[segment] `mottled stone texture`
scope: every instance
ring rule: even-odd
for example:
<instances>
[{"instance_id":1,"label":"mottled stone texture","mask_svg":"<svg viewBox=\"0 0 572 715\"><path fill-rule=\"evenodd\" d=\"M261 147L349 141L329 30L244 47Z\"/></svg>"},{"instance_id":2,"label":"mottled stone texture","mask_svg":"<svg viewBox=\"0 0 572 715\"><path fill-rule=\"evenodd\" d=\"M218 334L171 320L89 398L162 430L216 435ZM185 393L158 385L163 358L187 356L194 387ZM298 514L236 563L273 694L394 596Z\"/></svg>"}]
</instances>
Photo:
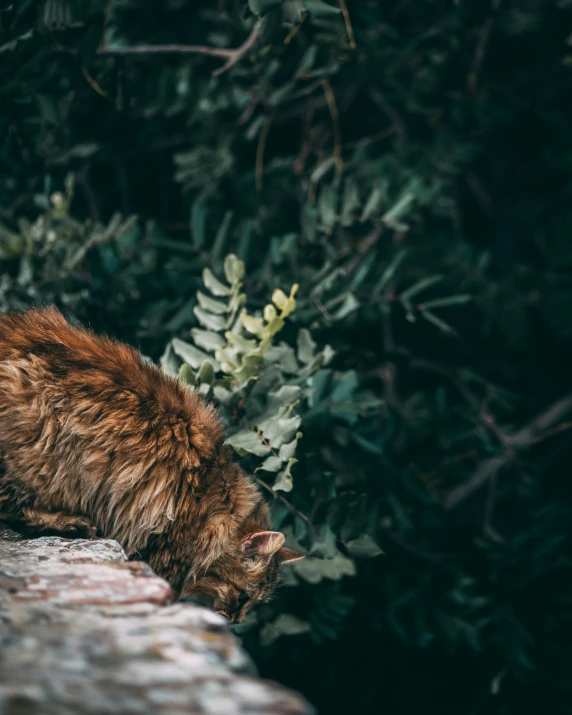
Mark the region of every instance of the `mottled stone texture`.
<instances>
[{"instance_id":1,"label":"mottled stone texture","mask_svg":"<svg viewBox=\"0 0 572 715\"><path fill-rule=\"evenodd\" d=\"M257 678L252 665L227 627L226 621L213 612L188 604L172 604L170 587L143 563L128 562L119 544L107 540L87 541L48 537L26 540L0 527L0 715L68 715L117 713L139 715L204 713L226 715L242 713L305 714L313 711L300 697L272 683Z\"/></svg>"}]
</instances>

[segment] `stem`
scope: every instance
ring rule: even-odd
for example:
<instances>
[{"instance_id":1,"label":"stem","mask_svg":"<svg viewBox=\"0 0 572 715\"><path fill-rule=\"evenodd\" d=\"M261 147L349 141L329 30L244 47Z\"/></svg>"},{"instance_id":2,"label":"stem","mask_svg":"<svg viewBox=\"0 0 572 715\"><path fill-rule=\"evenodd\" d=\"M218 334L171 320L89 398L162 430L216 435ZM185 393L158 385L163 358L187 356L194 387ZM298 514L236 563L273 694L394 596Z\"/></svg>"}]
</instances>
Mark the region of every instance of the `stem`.
<instances>
[{"instance_id":1,"label":"stem","mask_svg":"<svg viewBox=\"0 0 572 715\"><path fill-rule=\"evenodd\" d=\"M308 12L304 11L302 15L300 23L292 28L288 34L284 41L284 45L287 46L292 40L301 28L305 21L308 16Z\"/></svg>"},{"instance_id":2,"label":"stem","mask_svg":"<svg viewBox=\"0 0 572 715\"><path fill-rule=\"evenodd\" d=\"M107 2L104 19L102 33L102 41L101 48L104 49L106 45L106 36L114 0L107 0Z\"/></svg>"},{"instance_id":3,"label":"stem","mask_svg":"<svg viewBox=\"0 0 572 715\"><path fill-rule=\"evenodd\" d=\"M290 511L306 522L309 526L313 526L311 520L304 514L300 511L295 508L285 497L278 493L274 490L266 483L258 477L254 477L256 482L261 486L271 493L275 499L280 500L288 509Z\"/></svg>"},{"instance_id":4,"label":"stem","mask_svg":"<svg viewBox=\"0 0 572 715\"><path fill-rule=\"evenodd\" d=\"M102 97L107 99L108 97L107 93L105 92L97 82L89 73L84 66L81 70L84 77L90 86Z\"/></svg>"},{"instance_id":5,"label":"stem","mask_svg":"<svg viewBox=\"0 0 572 715\"><path fill-rule=\"evenodd\" d=\"M352 25L346 3L346 0L339 0L339 4L343 15L347 33L351 48L354 49L356 48L356 43Z\"/></svg>"},{"instance_id":6,"label":"stem","mask_svg":"<svg viewBox=\"0 0 572 715\"><path fill-rule=\"evenodd\" d=\"M255 477L256 482L272 494L274 498L279 500L293 513L303 520L310 526L312 526L311 520L304 514L293 506L287 499L277 492L265 482L259 478ZM281 459L279 455L276 451L262 434L261 432L257 431L257 434L263 443L271 452L274 457Z\"/></svg>"},{"instance_id":7,"label":"stem","mask_svg":"<svg viewBox=\"0 0 572 715\"><path fill-rule=\"evenodd\" d=\"M274 112L266 117L264 124L261 131L257 148L255 169L256 185L257 190L261 192L263 185L263 166L264 152L269 131L274 117Z\"/></svg>"},{"instance_id":8,"label":"stem","mask_svg":"<svg viewBox=\"0 0 572 715\"><path fill-rule=\"evenodd\" d=\"M200 45L167 44L163 45L142 45L126 47L101 47L96 54L103 55L136 55L159 54L197 54L220 58L227 60L222 66L213 72L213 76L217 76L227 71L237 64L254 46L261 32L264 22L260 20L255 23L247 39L237 48L233 49L212 47Z\"/></svg>"},{"instance_id":9,"label":"stem","mask_svg":"<svg viewBox=\"0 0 572 715\"><path fill-rule=\"evenodd\" d=\"M343 165L341 143L341 135L339 117L335 96L328 80L324 78L321 82L332 119L334 139L334 154L337 174L341 173L343 169Z\"/></svg>"}]
</instances>

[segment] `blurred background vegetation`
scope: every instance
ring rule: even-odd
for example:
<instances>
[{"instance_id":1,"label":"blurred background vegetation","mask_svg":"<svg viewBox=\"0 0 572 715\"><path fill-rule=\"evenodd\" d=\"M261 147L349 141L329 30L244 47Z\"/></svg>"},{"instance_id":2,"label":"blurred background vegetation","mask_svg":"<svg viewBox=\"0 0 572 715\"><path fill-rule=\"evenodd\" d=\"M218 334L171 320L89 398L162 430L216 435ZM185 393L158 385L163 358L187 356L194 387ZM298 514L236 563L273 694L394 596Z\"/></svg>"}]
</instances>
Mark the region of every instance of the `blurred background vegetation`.
<instances>
[{"instance_id":1,"label":"blurred background vegetation","mask_svg":"<svg viewBox=\"0 0 572 715\"><path fill-rule=\"evenodd\" d=\"M69 316L129 342L197 386L221 404L245 466L267 485L276 523L309 558L290 568L279 596L239 629L262 674L302 691L322 713L419 713L428 707L442 714L572 712L572 483L569 464L572 457L572 131L572 2L567 0L4 0L0 19L0 311L53 301ZM274 305L252 333L227 344L222 336L245 303L251 320L261 316L276 289ZM264 418L268 450L253 446L244 432ZM298 284L295 310L277 321L293 284ZM206 351L217 369L202 367Z\"/></svg>"}]
</instances>

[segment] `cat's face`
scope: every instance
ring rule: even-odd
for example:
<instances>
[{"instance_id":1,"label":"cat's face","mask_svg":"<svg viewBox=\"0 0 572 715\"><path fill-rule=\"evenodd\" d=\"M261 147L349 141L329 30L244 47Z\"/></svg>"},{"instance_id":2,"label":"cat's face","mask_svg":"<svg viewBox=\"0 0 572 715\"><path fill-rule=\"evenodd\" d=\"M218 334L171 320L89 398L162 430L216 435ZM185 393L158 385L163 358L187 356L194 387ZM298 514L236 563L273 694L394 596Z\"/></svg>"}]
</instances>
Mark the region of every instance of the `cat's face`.
<instances>
[{"instance_id":1,"label":"cat's face","mask_svg":"<svg viewBox=\"0 0 572 715\"><path fill-rule=\"evenodd\" d=\"M240 623L248 612L257 604L269 601L279 582L279 569L282 564L302 559L304 555L283 546L285 538L282 533L269 531L260 531L245 536L236 552L227 554L213 563L204 576L198 578L184 587L181 594L182 598L195 597L233 623Z\"/></svg>"}]
</instances>

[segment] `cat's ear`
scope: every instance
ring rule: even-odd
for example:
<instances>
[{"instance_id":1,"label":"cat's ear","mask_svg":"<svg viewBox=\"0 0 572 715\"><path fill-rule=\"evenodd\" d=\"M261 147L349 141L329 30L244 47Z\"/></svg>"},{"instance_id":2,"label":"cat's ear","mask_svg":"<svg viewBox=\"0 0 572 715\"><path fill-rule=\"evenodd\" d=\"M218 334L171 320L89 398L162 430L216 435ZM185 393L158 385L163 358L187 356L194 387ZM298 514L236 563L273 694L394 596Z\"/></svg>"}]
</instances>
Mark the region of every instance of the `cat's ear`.
<instances>
[{"instance_id":1,"label":"cat's ear","mask_svg":"<svg viewBox=\"0 0 572 715\"><path fill-rule=\"evenodd\" d=\"M292 549L284 547L279 550L278 555L278 559L281 564L294 562L300 560L305 557L305 555Z\"/></svg>"},{"instance_id":2,"label":"cat's ear","mask_svg":"<svg viewBox=\"0 0 572 715\"><path fill-rule=\"evenodd\" d=\"M281 532L267 531L261 531L250 534L242 539L241 546L241 550L250 555L271 556L279 550L285 541L285 537Z\"/></svg>"}]
</instances>

